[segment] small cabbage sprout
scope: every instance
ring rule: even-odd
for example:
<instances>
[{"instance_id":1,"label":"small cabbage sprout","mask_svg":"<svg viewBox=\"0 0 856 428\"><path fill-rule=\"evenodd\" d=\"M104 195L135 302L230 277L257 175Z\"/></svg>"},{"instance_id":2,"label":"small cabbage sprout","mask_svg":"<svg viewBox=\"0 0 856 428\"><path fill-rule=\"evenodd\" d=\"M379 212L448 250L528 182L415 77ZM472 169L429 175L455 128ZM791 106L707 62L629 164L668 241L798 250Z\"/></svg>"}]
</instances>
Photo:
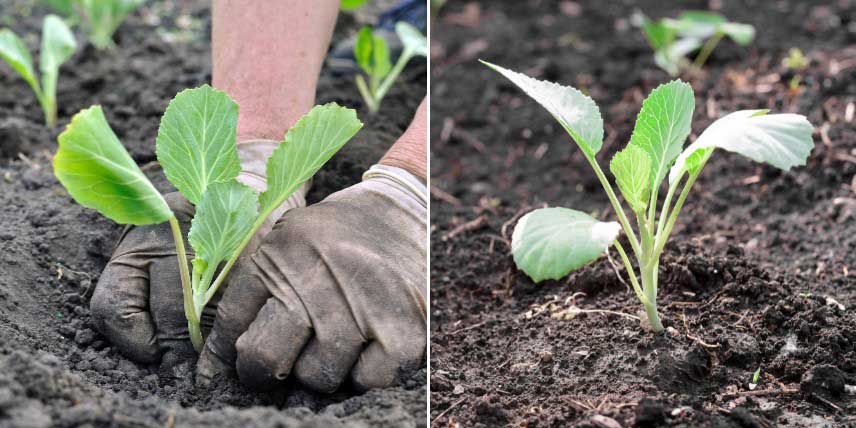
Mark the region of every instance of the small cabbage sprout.
<instances>
[{"instance_id":1,"label":"small cabbage sprout","mask_svg":"<svg viewBox=\"0 0 856 428\"><path fill-rule=\"evenodd\" d=\"M34 65L32 55L22 40L9 29L0 29L0 57L12 67L31 87L43 111L45 124L52 129L56 124L57 118L57 86L59 71L62 64L72 57L77 48L77 43L71 31L62 19L54 15L48 15L44 18L42 32L39 63L40 81Z\"/></svg>"},{"instance_id":2,"label":"small cabbage sprout","mask_svg":"<svg viewBox=\"0 0 856 428\"><path fill-rule=\"evenodd\" d=\"M705 63L721 39L727 36L740 45L748 45L754 39L755 29L752 25L730 22L723 16L716 13L704 11L687 11L680 14L677 19L669 18L664 18L657 21L653 21L640 14L637 18L644 34L655 53L654 58L657 65L675 77L689 65L686 56L695 51L700 49L693 64L696 68L701 68Z\"/></svg>"},{"instance_id":3,"label":"small cabbage sprout","mask_svg":"<svg viewBox=\"0 0 856 428\"><path fill-rule=\"evenodd\" d=\"M812 138L813 127L804 116L796 114L768 114L768 110L742 110L731 113L715 121L692 143L684 148L684 143L690 133L695 102L694 93L689 84L676 80L659 86L644 100L628 145L611 159L609 168L630 211L628 215L596 159L603 143L603 122L599 109L592 99L574 88L536 79L489 63L482 62L507 78L545 108L560 123L583 153L609 198L618 221L603 222L582 212L566 208L545 208L532 211L518 221L512 236L511 251L515 264L536 282L563 278L570 272L598 258L611 246L616 247L636 295L644 307L645 317L653 330L659 332L664 330L657 307L658 276L660 256L692 187L708 160L716 149L723 149L786 171L795 166L804 165L814 145ZM634 266L618 237L623 230L636 262ZM668 178L668 190L661 205L659 195L661 185ZM635 216L638 233L630 224Z\"/></svg>"},{"instance_id":4,"label":"small cabbage sprout","mask_svg":"<svg viewBox=\"0 0 856 428\"><path fill-rule=\"evenodd\" d=\"M374 33L370 27L363 27L358 34L354 49L355 59L365 75L360 74L356 76L356 85L366 105L373 114L379 111L381 102L397 78L411 59L418 56L427 57L428 53L428 45L426 37L415 27L404 22L398 22L395 27L396 33L403 45L403 49L395 65L391 64L389 49L387 43L384 38Z\"/></svg>"},{"instance_id":5,"label":"small cabbage sprout","mask_svg":"<svg viewBox=\"0 0 856 428\"><path fill-rule=\"evenodd\" d=\"M205 85L199 88L182 91L172 100L162 118L157 138L157 156L167 178L197 208L186 240L193 250L192 273L187 261L185 243L176 217L163 198L129 155L109 126L99 105L80 111L58 139L59 149L53 160L54 174L76 201L121 224L145 225L169 222L174 238L181 275L185 311L192 343L198 352L204 343L200 325L202 311L222 284L244 248L268 216L330 159L362 126L354 110L332 103L315 107L292 127L267 161L267 190L259 195L252 189L236 180L240 167L235 138L239 106L225 93Z\"/></svg>"}]
</instances>

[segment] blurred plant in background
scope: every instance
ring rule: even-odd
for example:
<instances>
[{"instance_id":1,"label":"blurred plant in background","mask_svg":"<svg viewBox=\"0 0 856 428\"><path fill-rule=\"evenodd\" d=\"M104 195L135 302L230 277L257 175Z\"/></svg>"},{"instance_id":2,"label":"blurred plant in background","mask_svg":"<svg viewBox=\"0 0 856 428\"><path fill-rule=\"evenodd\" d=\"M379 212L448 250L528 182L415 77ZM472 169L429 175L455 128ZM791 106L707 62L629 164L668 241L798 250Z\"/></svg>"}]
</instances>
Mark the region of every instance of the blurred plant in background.
<instances>
[{"instance_id":1,"label":"blurred plant in background","mask_svg":"<svg viewBox=\"0 0 856 428\"><path fill-rule=\"evenodd\" d=\"M754 39L755 29L752 25L730 22L723 16L716 13L704 11L684 11L676 18L663 18L657 21L651 20L641 13L634 14L633 20L642 30L653 50L655 63L670 74L676 76L690 65L686 56L695 51L700 49L692 65L698 68L703 66L721 39L726 36L741 45L747 45Z\"/></svg>"}]
</instances>

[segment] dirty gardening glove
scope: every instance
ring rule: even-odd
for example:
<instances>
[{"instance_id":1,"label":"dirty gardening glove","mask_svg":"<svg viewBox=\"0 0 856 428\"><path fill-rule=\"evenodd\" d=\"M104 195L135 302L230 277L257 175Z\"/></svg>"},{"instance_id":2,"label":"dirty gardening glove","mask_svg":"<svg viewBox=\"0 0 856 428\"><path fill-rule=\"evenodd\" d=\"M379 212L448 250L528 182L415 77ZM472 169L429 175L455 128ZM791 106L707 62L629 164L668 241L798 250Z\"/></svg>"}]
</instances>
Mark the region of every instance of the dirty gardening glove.
<instances>
[{"instance_id":1,"label":"dirty gardening glove","mask_svg":"<svg viewBox=\"0 0 856 428\"><path fill-rule=\"evenodd\" d=\"M90 302L91 313L94 325L124 356L141 363L156 363L162 359L162 368L171 369L181 362L194 359L195 352L190 341L184 309L179 270L172 233L168 223L155 225L137 226L126 228L110 260L101 275ZM279 142L264 140L255 140L239 143L238 147L242 170L237 180L259 191L265 190L265 161ZM181 225L185 240L196 208L177 191L164 196ZM305 205L306 184L280 207L280 213L291 208ZM216 295L204 312L202 318L203 331L210 330L216 310ZM260 237L272 227L272 220L269 225L263 226L247 247L248 252L257 247ZM186 244L188 261L193 257L191 247Z\"/></svg>"},{"instance_id":2,"label":"dirty gardening glove","mask_svg":"<svg viewBox=\"0 0 856 428\"><path fill-rule=\"evenodd\" d=\"M320 392L333 392L349 377L360 390L397 384L401 375L421 365L426 347L427 201L425 186L403 169L374 165L360 183L331 195L318 204L288 212L277 223L254 254L241 260L220 303L215 324L197 365L197 382L205 383L218 373L236 369L241 381L255 389L273 389L291 374L305 386Z\"/></svg>"}]
</instances>

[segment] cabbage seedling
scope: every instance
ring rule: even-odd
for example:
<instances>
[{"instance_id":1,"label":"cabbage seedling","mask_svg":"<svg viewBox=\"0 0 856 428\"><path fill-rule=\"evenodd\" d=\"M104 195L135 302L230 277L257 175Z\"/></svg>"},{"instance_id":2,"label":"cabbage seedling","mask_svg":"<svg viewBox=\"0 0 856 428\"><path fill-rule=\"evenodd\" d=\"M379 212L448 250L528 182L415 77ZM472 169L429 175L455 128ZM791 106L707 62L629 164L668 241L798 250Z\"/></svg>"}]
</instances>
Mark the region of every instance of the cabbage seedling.
<instances>
[{"instance_id":1,"label":"cabbage seedling","mask_svg":"<svg viewBox=\"0 0 856 428\"><path fill-rule=\"evenodd\" d=\"M69 24L74 25L82 23L91 44L98 49L103 49L113 46L113 35L117 29L127 17L131 13L141 6L146 0L43 0L43 2L56 11L66 16Z\"/></svg>"},{"instance_id":2,"label":"cabbage seedling","mask_svg":"<svg viewBox=\"0 0 856 428\"><path fill-rule=\"evenodd\" d=\"M354 55L357 62L368 78L368 83L363 75L356 75L356 84L360 93L371 113L376 113L379 109L382 100L406 65L413 57L420 56L427 57L428 51L427 39L420 31L411 25L403 22L397 22L395 29L397 34L403 45L403 50L395 65L391 65L389 50L386 41L381 37L373 33L371 27L363 27L359 32L354 49Z\"/></svg>"},{"instance_id":3,"label":"cabbage seedling","mask_svg":"<svg viewBox=\"0 0 856 428\"><path fill-rule=\"evenodd\" d=\"M643 32L655 53L654 58L657 65L675 77L687 64L686 55L701 48L700 53L695 57L694 65L698 68L702 67L719 42L723 37L728 36L740 45L747 45L754 39L755 31L753 25L730 22L723 16L716 13L701 11L687 11L680 14L677 19L665 18L658 21L652 21L641 15L641 24Z\"/></svg>"},{"instance_id":4,"label":"cabbage seedling","mask_svg":"<svg viewBox=\"0 0 856 428\"><path fill-rule=\"evenodd\" d=\"M90 42L98 49L104 49L114 45L113 38L114 33L127 17L131 13L141 6L145 0L72 0L74 9L87 32Z\"/></svg>"},{"instance_id":5,"label":"cabbage seedling","mask_svg":"<svg viewBox=\"0 0 856 428\"><path fill-rule=\"evenodd\" d=\"M227 94L205 85L199 88L182 91L172 100L162 118L157 139L157 156L167 178L197 208L187 239L194 252L191 273L178 220L165 201L123 147L107 122L99 105L80 111L59 138L59 149L53 161L55 175L76 201L121 224L145 225L169 222L173 234L180 269L185 311L191 340L198 351L204 343L200 327L200 317L204 308L223 282L242 251L267 217L331 158L362 126L354 111L332 103L315 107L294 125L267 161L267 190L259 195L235 179L241 169L235 142L238 106Z\"/></svg>"},{"instance_id":6,"label":"cabbage seedling","mask_svg":"<svg viewBox=\"0 0 856 428\"><path fill-rule=\"evenodd\" d=\"M533 211L519 219L512 236L511 250L515 264L536 282L564 277L570 272L598 258L610 245L614 245L622 259L635 293L644 306L646 318L654 331L662 331L663 327L657 309L659 259L689 192L716 147L737 153L759 162L765 162L783 170L804 164L814 145L812 139L813 127L804 116L795 114L767 114L769 110L743 110L734 112L714 121L690 146L682 147L690 132L695 100L691 86L679 80L659 86L644 100L628 145L613 157L609 166L621 193L635 218L639 234L635 232L610 183L595 158L603 143L603 121L599 110L593 100L574 88L536 79L489 63L484 63L510 80L550 112L581 150L604 189L618 218L618 222L602 222L582 212L566 208L546 208ZM640 272L640 281L624 249L617 239L621 229L625 233ZM658 213L658 192L668 174L668 191Z\"/></svg>"},{"instance_id":7,"label":"cabbage seedling","mask_svg":"<svg viewBox=\"0 0 856 428\"><path fill-rule=\"evenodd\" d=\"M41 76L41 83L39 82L31 54L22 40L9 29L0 29L0 55L31 87L43 111L46 125L51 128L55 126L57 118L57 102L56 98L57 84L60 66L71 57L77 48L77 44L73 35L69 28L62 19L54 15L48 15L44 18L41 42L39 65Z\"/></svg>"}]
</instances>

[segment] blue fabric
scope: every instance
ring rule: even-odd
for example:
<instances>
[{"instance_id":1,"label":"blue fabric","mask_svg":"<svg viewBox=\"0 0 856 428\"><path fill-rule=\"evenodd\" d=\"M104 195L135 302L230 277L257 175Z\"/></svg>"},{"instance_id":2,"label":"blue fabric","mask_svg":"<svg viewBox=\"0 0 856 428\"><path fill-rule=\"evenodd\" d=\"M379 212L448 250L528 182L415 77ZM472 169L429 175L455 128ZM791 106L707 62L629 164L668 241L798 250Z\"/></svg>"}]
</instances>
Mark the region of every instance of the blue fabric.
<instances>
[{"instance_id":1,"label":"blue fabric","mask_svg":"<svg viewBox=\"0 0 856 428\"><path fill-rule=\"evenodd\" d=\"M387 29L385 30L394 31L395 23L401 21L406 22L414 26L424 33L427 26L427 5L425 0L401 0L392 7L381 14L378 18L378 22L377 27Z\"/></svg>"}]
</instances>

